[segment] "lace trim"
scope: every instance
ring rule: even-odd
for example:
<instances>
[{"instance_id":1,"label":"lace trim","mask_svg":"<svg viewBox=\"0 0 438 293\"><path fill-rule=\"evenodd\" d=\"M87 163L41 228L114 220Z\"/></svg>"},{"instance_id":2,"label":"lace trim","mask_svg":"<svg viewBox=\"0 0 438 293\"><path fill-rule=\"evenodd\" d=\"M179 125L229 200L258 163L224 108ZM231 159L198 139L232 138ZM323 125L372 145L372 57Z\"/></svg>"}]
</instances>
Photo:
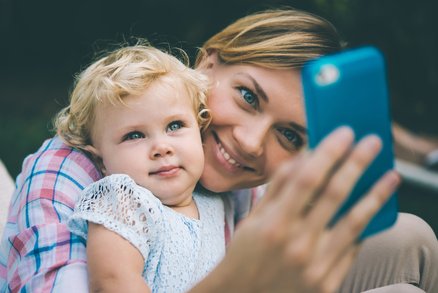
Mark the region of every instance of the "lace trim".
<instances>
[{"instance_id":1,"label":"lace trim","mask_svg":"<svg viewBox=\"0 0 438 293\"><path fill-rule=\"evenodd\" d=\"M88 230L87 221L100 224L110 230L115 232L129 241L140 251L146 261L147 260L150 248L150 244L157 236L157 227L161 224L162 206L159 200L154 197L152 193L144 189L141 193L135 182L127 175L116 174L104 178L92 184L85 189L81 197L76 205L74 213L68 223L70 230L74 233L86 239Z\"/></svg>"}]
</instances>

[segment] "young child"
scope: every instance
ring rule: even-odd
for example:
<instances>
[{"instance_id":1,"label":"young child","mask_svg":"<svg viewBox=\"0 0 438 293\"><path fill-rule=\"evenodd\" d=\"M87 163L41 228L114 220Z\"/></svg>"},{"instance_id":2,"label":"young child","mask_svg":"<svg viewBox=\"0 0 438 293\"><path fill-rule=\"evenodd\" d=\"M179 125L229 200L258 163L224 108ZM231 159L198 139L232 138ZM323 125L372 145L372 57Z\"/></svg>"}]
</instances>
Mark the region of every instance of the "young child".
<instances>
[{"instance_id":1,"label":"young child","mask_svg":"<svg viewBox=\"0 0 438 293\"><path fill-rule=\"evenodd\" d=\"M187 290L210 271L225 253L224 226L224 204L220 196L208 196L205 191L193 192L203 169L204 158L200 132L211 119L205 106L207 81L204 76L187 67L176 58L148 45L136 45L119 49L94 63L78 76L69 106L62 110L56 119L57 132L69 145L88 152L106 177L85 188L82 195L68 224L71 231L87 240L87 252L90 290L95 291L134 292L181 292Z\"/></svg>"}]
</instances>

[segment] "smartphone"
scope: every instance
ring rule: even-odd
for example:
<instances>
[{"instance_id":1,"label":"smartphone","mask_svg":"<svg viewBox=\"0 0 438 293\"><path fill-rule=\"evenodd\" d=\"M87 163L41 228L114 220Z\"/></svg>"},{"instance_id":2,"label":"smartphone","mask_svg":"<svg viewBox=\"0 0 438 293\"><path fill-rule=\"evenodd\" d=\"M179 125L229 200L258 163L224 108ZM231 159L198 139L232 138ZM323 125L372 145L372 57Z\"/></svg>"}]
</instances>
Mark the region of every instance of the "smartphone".
<instances>
[{"instance_id":1,"label":"smartphone","mask_svg":"<svg viewBox=\"0 0 438 293\"><path fill-rule=\"evenodd\" d=\"M307 123L309 147L313 148L317 146L321 140L336 128L342 125L350 126L354 130L356 142L368 134L375 134L379 136L384 144L381 151L359 180L349 196L331 221L331 226L342 217L372 186L383 174L394 167L389 99L384 59L382 53L376 48L372 46L365 46L322 57L305 64L302 71L302 79ZM358 239L363 239L392 226L396 220L398 212L397 196L395 192L389 200L373 218Z\"/></svg>"}]
</instances>

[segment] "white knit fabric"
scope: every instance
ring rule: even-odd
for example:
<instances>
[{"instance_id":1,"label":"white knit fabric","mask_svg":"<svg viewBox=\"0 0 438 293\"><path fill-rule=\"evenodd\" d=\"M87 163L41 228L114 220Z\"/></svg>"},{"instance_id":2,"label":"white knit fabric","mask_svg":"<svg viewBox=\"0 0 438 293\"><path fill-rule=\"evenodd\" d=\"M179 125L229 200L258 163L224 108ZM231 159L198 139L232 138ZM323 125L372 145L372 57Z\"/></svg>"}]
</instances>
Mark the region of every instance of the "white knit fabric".
<instances>
[{"instance_id":1,"label":"white knit fabric","mask_svg":"<svg viewBox=\"0 0 438 293\"><path fill-rule=\"evenodd\" d=\"M143 255L145 262L143 277L153 292L183 292L187 290L214 268L225 253L224 224L224 205L220 196L209 196L195 192L193 197L199 210L200 219L193 219L179 213L164 205L148 190L136 184L128 175L111 175L87 187L76 206L75 211L68 223L71 231L87 239L87 220L103 225L131 242Z\"/></svg>"}]
</instances>

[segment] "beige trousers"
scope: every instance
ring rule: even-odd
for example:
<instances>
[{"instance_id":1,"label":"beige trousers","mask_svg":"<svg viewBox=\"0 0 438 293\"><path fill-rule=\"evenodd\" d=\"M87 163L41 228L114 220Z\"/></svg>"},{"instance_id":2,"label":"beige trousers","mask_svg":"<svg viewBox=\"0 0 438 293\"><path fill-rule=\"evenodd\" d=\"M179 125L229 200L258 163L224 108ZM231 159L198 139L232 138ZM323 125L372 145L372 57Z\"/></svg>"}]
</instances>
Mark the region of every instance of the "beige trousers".
<instances>
[{"instance_id":1,"label":"beige trousers","mask_svg":"<svg viewBox=\"0 0 438 293\"><path fill-rule=\"evenodd\" d=\"M370 238L364 242L357 259L347 276L339 292L346 293L365 292L369 293L406 292L419 292L438 293L438 241L433 231L427 223L415 215L403 213L399 213L398 219L394 227L387 231Z\"/></svg>"}]
</instances>

